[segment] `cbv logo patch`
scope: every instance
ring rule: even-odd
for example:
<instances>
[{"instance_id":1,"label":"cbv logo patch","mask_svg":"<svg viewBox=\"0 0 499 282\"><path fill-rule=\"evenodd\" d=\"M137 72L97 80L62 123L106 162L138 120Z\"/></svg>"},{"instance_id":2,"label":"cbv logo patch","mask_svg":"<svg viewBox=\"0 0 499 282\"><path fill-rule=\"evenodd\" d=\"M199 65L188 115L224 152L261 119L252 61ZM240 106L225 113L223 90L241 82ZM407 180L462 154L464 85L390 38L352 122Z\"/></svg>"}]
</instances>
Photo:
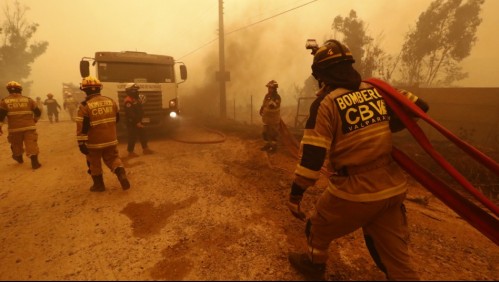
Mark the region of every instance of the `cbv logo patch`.
<instances>
[{"instance_id":1,"label":"cbv logo patch","mask_svg":"<svg viewBox=\"0 0 499 282\"><path fill-rule=\"evenodd\" d=\"M370 88L352 92L350 92L337 97L334 100L337 106L342 122L342 130L344 134L381 122L389 121L389 116L387 112L385 104L381 96L375 88Z\"/></svg>"}]
</instances>

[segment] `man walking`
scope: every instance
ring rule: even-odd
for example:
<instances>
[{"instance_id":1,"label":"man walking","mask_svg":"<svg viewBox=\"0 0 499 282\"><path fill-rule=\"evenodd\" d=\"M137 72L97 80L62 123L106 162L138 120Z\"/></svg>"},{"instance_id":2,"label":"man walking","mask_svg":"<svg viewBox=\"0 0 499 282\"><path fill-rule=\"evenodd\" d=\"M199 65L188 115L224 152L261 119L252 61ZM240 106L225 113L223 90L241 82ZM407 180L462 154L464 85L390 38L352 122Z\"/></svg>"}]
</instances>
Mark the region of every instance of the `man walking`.
<instances>
[{"instance_id":1,"label":"man walking","mask_svg":"<svg viewBox=\"0 0 499 282\"><path fill-rule=\"evenodd\" d=\"M55 118L55 122L59 122L59 111L61 108L56 99L53 98L53 94L49 93L47 95L48 98L44 101L44 105L47 107L47 113L50 123L53 123L54 118Z\"/></svg>"},{"instance_id":2,"label":"man walking","mask_svg":"<svg viewBox=\"0 0 499 282\"><path fill-rule=\"evenodd\" d=\"M118 143L116 131L116 123L119 119L119 113L115 101L108 97L100 95L102 85L99 80L91 76L83 78L80 89L86 93L87 97L79 107L76 120L78 145L81 152L86 155L89 170L93 180L93 184L89 190L93 192L100 192L105 191L105 187L103 179L102 161L117 176L123 190L129 189L130 187L123 164L119 156L117 146Z\"/></svg>"},{"instance_id":3,"label":"man walking","mask_svg":"<svg viewBox=\"0 0 499 282\"><path fill-rule=\"evenodd\" d=\"M32 169L39 169L41 165L38 160L39 149L37 141L38 137L35 125L42 114L35 101L28 97L22 95L22 87L17 81L9 81L6 86L10 95L0 101L0 135L3 135L2 126L6 116L8 120L8 140L11 145L12 154L12 158L19 163L23 163L24 144L26 150L26 154L31 160Z\"/></svg>"},{"instance_id":4,"label":"man walking","mask_svg":"<svg viewBox=\"0 0 499 282\"><path fill-rule=\"evenodd\" d=\"M76 111L77 109L79 104L75 99L72 94L73 93L68 92L67 94L66 92L66 97L63 104L64 109L67 110L68 113L71 121L75 121Z\"/></svg>"},{"instance_id":5,"label":"man walking","mask_svg":"<svg viewBox=\"0 0 499 282\"><path fill-rule=\"evenodd\" d=\"M300 210L300 204L307 188L314 185L319 178L321 169L326 159L329 161L330 176L327 188L317 201L314 212L307 221L305 229L308 243L307 251L303 253L290 253L288 257L291 265L306 277L316 280L325 279L329 245L334 240L362 228L366 245L372 258L380 270L384 272L388 280L418 280L419 276L411 262L409 250L409 230L404 203L408 187L405 173L391 157L392 145L392 133L401 129L400 123L387 107L379 89L363 81L360 75L353 67L354 59L349 49L343 44L335 40L327 40L323 46L315 50L311 73L323 86L311 106L300 148L301 158L296 168L287 205L293 215L305 221L307 216ZM410 92L399 91L426 112L429 105Z\"/></svg>"}]
</instances>

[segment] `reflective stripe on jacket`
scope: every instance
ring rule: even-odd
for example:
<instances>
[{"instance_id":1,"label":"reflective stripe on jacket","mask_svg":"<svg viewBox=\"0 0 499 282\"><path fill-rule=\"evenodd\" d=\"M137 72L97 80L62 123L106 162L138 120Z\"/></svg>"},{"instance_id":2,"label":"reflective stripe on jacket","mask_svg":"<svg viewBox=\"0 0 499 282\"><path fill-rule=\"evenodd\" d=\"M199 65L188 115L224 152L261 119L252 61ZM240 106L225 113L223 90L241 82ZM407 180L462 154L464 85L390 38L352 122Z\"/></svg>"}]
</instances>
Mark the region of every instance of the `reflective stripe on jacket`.
<instances>
[{"instance_id":1,"label":"reflective stripe on jacket","mask_svg":"<svg viewBox=\"0 0 499 282\"><path fill-rule=\"evenodd\" d=\"M28 130L32 130L36 129L35 123L35 119L38 119L40 115L36 115L34 111L40 112L35 109L38 109L36 102L30 98L17 93L13 93L8 96L0 101L0 111L2 112L0 115L0 125L3 124L6 115L7 116L8 130L10 132L19 132Z\"/></svg>"},{"instance_id":2,"label":"reflective stripe on jacket","mask_svg":"<svg viewBox=\"0 0 499 282\"><path fill-rule=\"evenodd\" d=\"M389 123L390 117L383 99L376 88L369 84L362 83L359 90L355 91L339 88L321 93L311 106L309 115L300 148L302 158L295 171L297 180L308 185L312 185L318 180L323 163L327 159L328 169L332 175L329 179L328 191L338 197L347 200L361 202L382 200L403 193L407 190L406 183L407 179L401 168L394 162L385 162L380 166L352 175L338 175L334 173L346 167L361 167L391 154L392 148L392 138ZM411 94L414 102L418 98ZM408 96L409 92L401 93Z\"/></svg>"},{"instance_id":3,"label":"reflective stripe on jacket","mask_svg":"<svg viewBox=\"0 0 499 282\"><path fill-rule=\"evenodd\" d=\"M76 120L77 126L77 140L86 142L87 147L90 149L97 149L112 146L118 144L116 129L116 125L119 113L116 103L111 98L98 94L88 95L86 100L80 104L78 111Z\"/></svg>"}]
</instances>

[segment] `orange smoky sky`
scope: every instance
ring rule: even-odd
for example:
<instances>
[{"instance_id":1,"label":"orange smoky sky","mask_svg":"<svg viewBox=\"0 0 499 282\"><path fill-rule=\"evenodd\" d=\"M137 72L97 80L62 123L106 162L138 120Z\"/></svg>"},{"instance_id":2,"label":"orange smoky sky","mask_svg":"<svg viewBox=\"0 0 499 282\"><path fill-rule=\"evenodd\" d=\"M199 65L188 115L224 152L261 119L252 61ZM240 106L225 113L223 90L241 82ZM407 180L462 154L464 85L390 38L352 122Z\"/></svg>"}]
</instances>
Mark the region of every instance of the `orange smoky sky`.
<instances>
[{"instance_id":1,"label":"orange smoky sky","mask_svg":"<svg viewBox=\"0 0 499 282\"><path fill-rule=\"evenodd\" d=\"M32 73L28 80L34 81L31 96L42 96L50 92L60 96L62 82L69 82L77 84L81 81L78 65L81 57L92 57L96 51L141 51L172 56L188 65L189 79L180 85L181 95L188 95L200 88L207 82L213 83L218 66L219 0L94 0L78 1L56 0L18 0L20 4L29 8L25 16L28 21L38 23L39 27L34 37L34 41L48 41L48 50L32 64ZM307 38L315 38L320 42L333 37L331 26L334 16L346 17L352 8L368 26L368 34L374 37L382 34L381 46L393 55L397 55L404 41L404 36L415 24L419 15L430 5L431 0L408 1L404 0L352 0L348 1L332 0L265 0L224 0L224 26L226 46L226 69L231 72L231 81L227 83L227 99L246 100L253 94L258 104L266 91L265 84L273 78L279 82L281 92L290 97L296 96L296 87L302 87L305 80L310 74L311 55L304 45ZM482 8L482 21L477 33L478 40L469 57L461 63L464 69L470 76L457 84L464 87L498 87L499 37L495 35L499 22L496 13L499 9L499 0L486 0ZM13 0L1 1L12 4Z\"/></svg>"}]
</instances>

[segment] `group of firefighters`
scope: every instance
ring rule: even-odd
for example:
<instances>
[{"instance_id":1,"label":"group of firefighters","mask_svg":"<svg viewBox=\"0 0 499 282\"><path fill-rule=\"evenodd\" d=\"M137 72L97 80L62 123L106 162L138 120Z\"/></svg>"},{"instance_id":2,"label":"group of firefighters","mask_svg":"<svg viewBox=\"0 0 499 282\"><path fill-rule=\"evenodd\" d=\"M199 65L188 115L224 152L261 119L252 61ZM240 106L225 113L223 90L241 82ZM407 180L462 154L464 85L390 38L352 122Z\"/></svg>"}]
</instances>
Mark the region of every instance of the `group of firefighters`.
<instances>
[{"instance_id":1,"label":"group of firefighters","mask_svg":"<svg viewBox=\"0 0 499 282\"><path fill-rule=\"evenodd\" d=\"M408 249L408 226L403 202L407 192L407 180L401 169L391 157L392 144L391 133L403 129L403 125L386 105L378 87L362 80L361 76L352 66L355 61L348 47L335 40L327 40L324 45L313 50L312 75L318 80L320 88L316 100L312 103L300 147L300 159L297 164L286 205L293 216L306 221L307 251L287 254L291 265L306 277L316 280L324 279L329 245L335 239L351 233L358 229L363 229L366 244L374 261L390 280L418 280L419 276L412 265ZM80 152L85 155L93 181L91 192L105 191L101 161L115 174L124 190L131 187L117 149L116 124L119 120L118 106L114 100L100 94L103 84L97 79L90 76L83 78L80 88L87 95L85 100L79 105L76 118L76 136ZM26 146L26 155L31 158L33 170L39 168L36 125L41 113L39 106L30 98L22 95L22 86L14 80L6 84L10 95L0 101L0 134L2 134L1 124L8 116L9 132L8 138L12 149L12 158L19 163L23 162L23 141ZM279 139L280 110L281 98L277 91L278 83L272 80L265 85L268 89L260 109L263 125L263 138L266 143L262 150L275 153ZM141 102L138 95L139 87L134 83L128 83L125 88L127 95L124 105L129 136L128 154L133 154L135 139L140 138L144 153L152 153L147 146L147 140L143 131ZM326 159L330 174L328 186L320 197L312 214L309 218L301 211L300 204L307 188L316 184ZM406 90L399 92L425 112L430 108L424 101Z\"/></svg>"},{"instance_id":2,"label":"group of firefighters","mask_svg":"<svg viewBox=\"0 0 499 282\"><path fill-rule=\"evenodd\" d=\"M93 184L89 191L96 192L105 191L102 174L102 161L116 174L124 191L130 187L123 164L119 156L117 148L118 143L116 129L116 124L119 120L118 106L115 101L110 98L101 95L102 83L97 79L90 76L83 79L80 88L86 95L86 99L80 103L73 119L76 123L77 133L76 137L80 152L85 155L88 167L88 173L92 176ZM57 110L61 108L57 101L53 97L51 93L43 103L39 99L35 102L32 98L22 95L23 86L15 81L11 81L5 86L10 95L0 101L0 135L4 134L1 126L6 119L8 124L8 140L11 145L12 158L19 163L24 163L23 156L24 152L31 160L32 169L37 169L41 167L38 157L39 151L36 125L42 114L43 105L47 106L50 123L59 121ZM137 156L134 152L135 143L138 137L141 143L144 154L150 154L154 152L148 148L144 126L141 122L143 113L141 100L138 95L139 87L134 83L128 83L125 88L127 96L124 102L126 123L128 128L128 148L129 157ZM72 95L67 95L64 107L71 110L79 104L71 101Z\"/></svg>"},{"instance_id":3,"label":"group of firefighters","mask_svg":"<svg viewBox=\"0 0 499 282\"><path fill-rule=\"evenodd\" d=\"M48 118L49 122L51 123L55 122L59 122L59 111L61 110L61 106L58 102L54 97L53 93L47 93L47 99L42 101L41 97L36 97L36 103L42 114L41 115L40 119ZM75 121L75 119L79 103L73 96L71 92L64 92L65 96L63 104L63 108L67 111L71 121ZM47 109L46 114L44 111L44 107L48 108Z\"/></svg>"}]
</instances>

